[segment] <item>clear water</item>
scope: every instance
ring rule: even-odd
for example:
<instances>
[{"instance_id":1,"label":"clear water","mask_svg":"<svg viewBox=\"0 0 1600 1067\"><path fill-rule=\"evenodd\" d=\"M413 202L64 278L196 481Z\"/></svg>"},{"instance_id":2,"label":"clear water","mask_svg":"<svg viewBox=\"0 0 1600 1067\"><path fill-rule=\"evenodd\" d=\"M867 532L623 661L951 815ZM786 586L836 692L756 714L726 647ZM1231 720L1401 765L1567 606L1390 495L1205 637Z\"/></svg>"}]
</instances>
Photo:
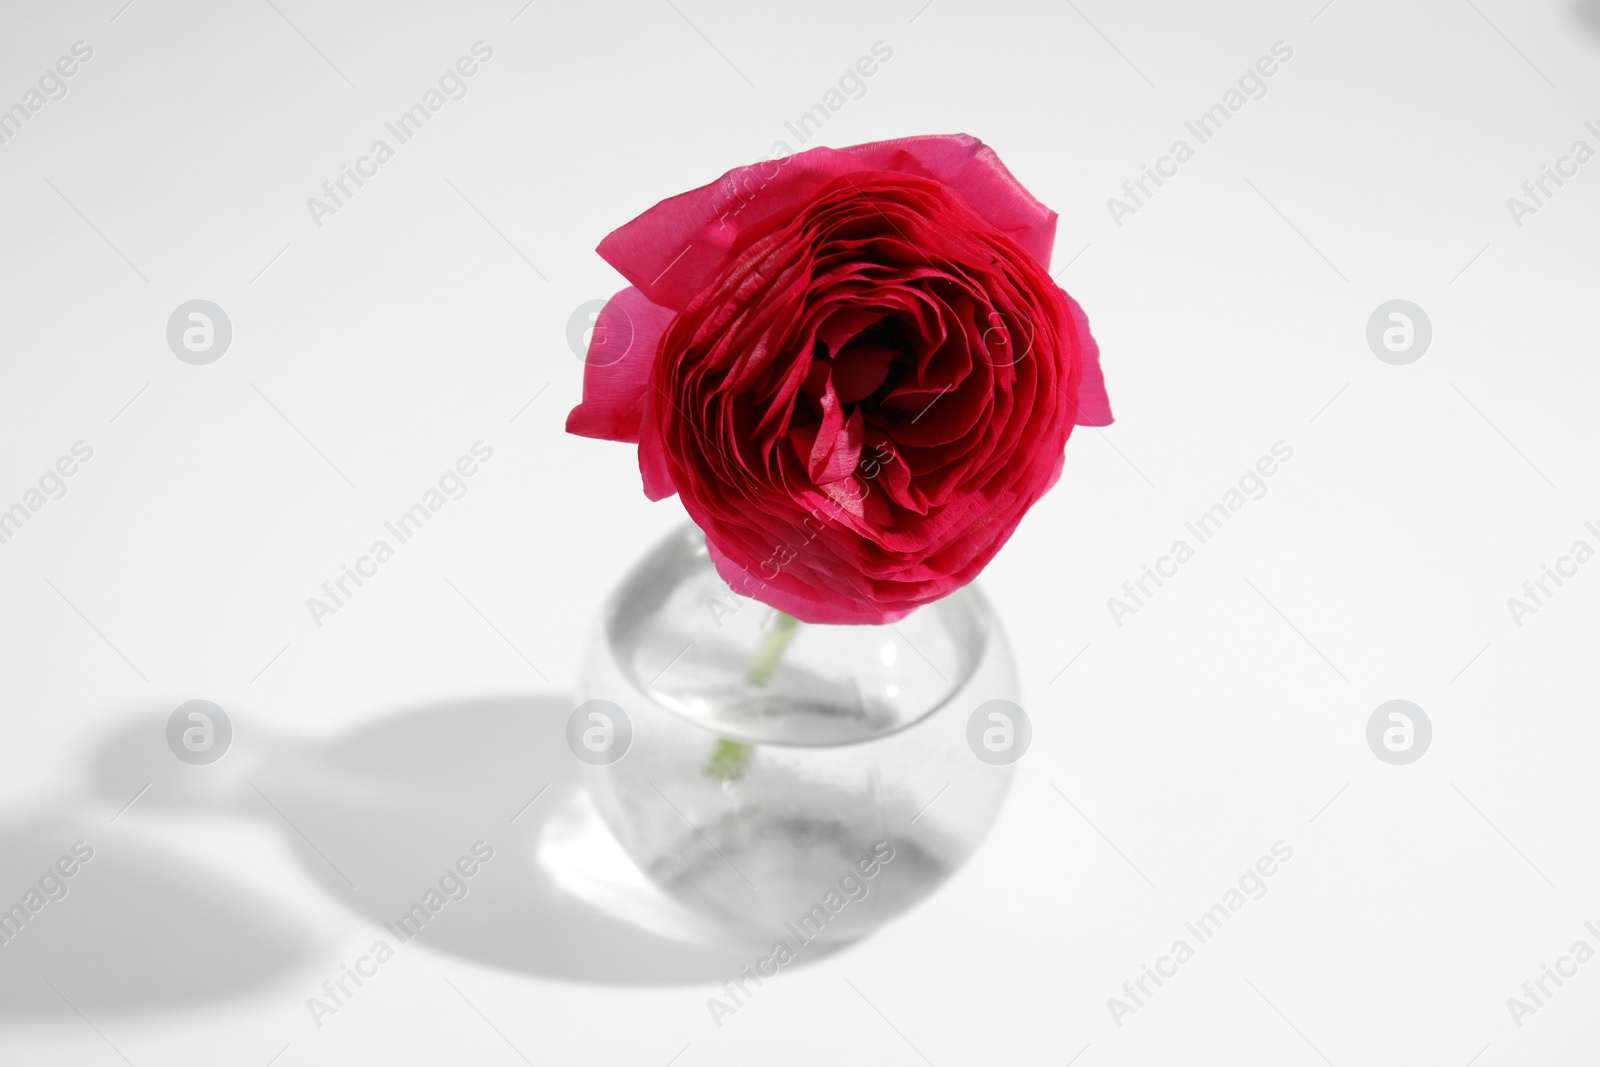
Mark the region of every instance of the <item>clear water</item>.
<instances>
[{"instance_id":1,"label":"clear water","mask_svg":"<svg viewBox=\"0 0 1600 1067\"><path fill-rule=\"evenodd\" d=\"M714 571L698 531L691 528L661 544L626 578L605 611L585 667L582 699L605 698L624 708L634 726L631 748L619 762L589 769L597 807L634 861L665 891L732 930L776 938L819 904L817 941L850 940L913 904L941 883L981 842L997 814L1009 783L1010 768L983 764L966 747L967 718L985 700L1017 698L1009 650L982 597L969 587L890 626L801 626L771 676L758 685L749 676L776 615L760 603L735 597ZM876 848L894 857L863 878L856 864Z\"/></svg>"}]
</instances>

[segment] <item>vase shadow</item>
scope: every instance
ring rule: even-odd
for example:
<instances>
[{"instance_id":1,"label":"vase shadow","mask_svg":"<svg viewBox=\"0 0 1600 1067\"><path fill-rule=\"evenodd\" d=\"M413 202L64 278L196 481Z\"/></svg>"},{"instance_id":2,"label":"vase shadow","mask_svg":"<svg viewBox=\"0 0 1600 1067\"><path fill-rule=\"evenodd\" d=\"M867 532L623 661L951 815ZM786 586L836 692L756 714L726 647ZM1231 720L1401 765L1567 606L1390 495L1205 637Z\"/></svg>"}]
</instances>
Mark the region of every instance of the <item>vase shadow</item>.
<instances>
[{"instance_id":1,"label":"vase shadow","mask_svg":"<svg viewBox=\"0 0 1600 1067\"><path fill-rule=\"evenodd\" d=\"M0 1019L96 1018L224 1001L286 975L310 957L311 939L305 927L247 887L96 814L79 818L62 817L0 825L0 877L5 897L0 903Z\"/></svg>"},{"instance_id":2,"label":"vase shadow","mask_svg":"<svg viewBox=\"0 0 1600 1067\"><path fill-rule=\"evenodd\" d=\"M506 970L566 980L631 986L723 981L770 944L733 939L659 894L632 865L590 808L564 734L571 703L556 695L464 699L399 710L345 735L325 739L288 735L256 721L235 720L233 747L221 761L208 767L179 766L147 723L109 740L97 756L91 779L115 796L149 777L145 763L161 766L166 786L139 803L151 813L196 810L270 822L279 828L305 870L327 893L374 924L374 934L397 948L406 942Z\"/></svg>"}]
</instances>

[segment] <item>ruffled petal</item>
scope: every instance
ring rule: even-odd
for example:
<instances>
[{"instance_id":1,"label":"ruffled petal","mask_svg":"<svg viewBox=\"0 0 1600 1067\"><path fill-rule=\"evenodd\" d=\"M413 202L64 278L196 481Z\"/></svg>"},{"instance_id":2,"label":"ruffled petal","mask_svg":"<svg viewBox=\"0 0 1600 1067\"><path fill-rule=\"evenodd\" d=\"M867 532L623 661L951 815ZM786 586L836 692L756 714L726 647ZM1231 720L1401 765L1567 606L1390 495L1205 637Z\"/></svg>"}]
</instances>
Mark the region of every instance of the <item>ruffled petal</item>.
<instances>
[{"instance_id":1,"label":"ruffled petal","mask_svg":"<svg viewBox=\"0 0 1600 1067\"><path fill-rule=\"evenodd\" d=\"M966 134L916 136L866 144L843 149L875 169L898 171L935 179L955 189L975 212L1014 239L1048 271L1055 235L1058 214L1041 203L1018 182L992 149L978 139Z\"/></svg>"},{"instance_id":2,"label":"ruffled petal","mask_svg":"<svg viewBox=\"0 0 1600 1067\"><path fill-rule=\"evenodd\" d=\"M850 154L821 146L798 154L733 169L715 182L662 201L606 236L596 251L654 303L680 311L720 269L725 256L741 233L781 212L796 213L816 189L843 174L871 169L867 163Z\"/></svg>"},{"instance_id":3,"label":"ruffled petal","mask_svg":"<svg viewBox=\"0 0 1600 1067\"><path fill-rule=\"evenodd\" d=\"M936 180L954 189L975 212L1006 233L1048 270L1058 216L1024 189L989 146L966 134L919 136L866 144L838 150L822 147L730 170L717 181L660 202L606 237L597 252L655 303L680 311L718 269L741 233L781 213L794 213L819 186L844 174L875 170L897 171Z\"/></svg>"},{"instance_id":4,"label":"ruffled petal","mask_svg":"<svg viewBox=\"0 0 1600 1067\"><path fill-rule=\"evenodd\" d=\"M597 317L585 363L582 402L569 413L565 426L569 433L601 439L631 442L640 441L640 421L660 338L672 320L673 312L650 302L638 289L629 287L614 295Z\"/></svg>"},{"instance_id":5,"label":"ruffled petal","mask_svg":"<svg viewBox=\"0 0 1600 1067\"><path fill-rule=\"evenodd\" d=\"M662 399L657 390L652 387L643 398L639 440L639 461L644 491L648 499L655 501L675 495L677 491L668 461L665 443L660 432L656 410Z\"/></svg>"},{"instance_id":6,"label":"ruffled petal","mask_svg":"<svg viewBox=\"0 0 1600 1067\"><path fill-rule=\"evenodd\" d=\"M1065 294L1070 306L1078 335L1081 373L1076 404L1075 419L1076 425L1099 426L1111 425L1113 418L1100 361L1099 348L1090 330L1086 315L1079 304L1069 294Z\"/></svg>"},{"instance_id":7,"label":"ruffled petal","mask_svg":"<svg viewBox=\"0 0 1600 1067\"><path fill-rule=\"evenodd\" d=\"M740 566L720 551L712 537L707 535L707 545L709 554L720 577L735 591L744 595L752 595L761 602L806 623L870 625L895 622L909 614L916 606L884 609L856 597L831 597L821 590L809 595L762 580L760 576Z\"/></svg>"}]
</instances>

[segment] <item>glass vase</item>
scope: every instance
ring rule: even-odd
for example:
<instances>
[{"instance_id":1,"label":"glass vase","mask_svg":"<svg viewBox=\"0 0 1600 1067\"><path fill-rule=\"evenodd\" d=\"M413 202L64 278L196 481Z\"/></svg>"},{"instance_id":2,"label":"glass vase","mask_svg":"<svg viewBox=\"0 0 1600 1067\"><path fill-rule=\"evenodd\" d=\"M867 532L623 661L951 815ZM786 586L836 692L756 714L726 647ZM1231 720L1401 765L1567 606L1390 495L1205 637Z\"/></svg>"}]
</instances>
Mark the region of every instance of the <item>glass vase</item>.
<instances>
[{"instance_id":1,"label":"glass vase","mask_svg":"<svg viewBox=\"0 0 1600 1067\"><path fill-rule=\"evenodd\" d=\"M1017 678L1007 642L984 597L969 586L887 625L804 625L730 589L713 568L702 533L691 525L664 540L632 570L606 604L587 652L567 739L585 767L595 806L630 857L659 888L731 934L835 945L858 937L926 896L965 861L991 830L1009 785L1013 767L983 746L1001 718L983 714L989 708L1015 708Z\"/></svg>"}]
</instances>

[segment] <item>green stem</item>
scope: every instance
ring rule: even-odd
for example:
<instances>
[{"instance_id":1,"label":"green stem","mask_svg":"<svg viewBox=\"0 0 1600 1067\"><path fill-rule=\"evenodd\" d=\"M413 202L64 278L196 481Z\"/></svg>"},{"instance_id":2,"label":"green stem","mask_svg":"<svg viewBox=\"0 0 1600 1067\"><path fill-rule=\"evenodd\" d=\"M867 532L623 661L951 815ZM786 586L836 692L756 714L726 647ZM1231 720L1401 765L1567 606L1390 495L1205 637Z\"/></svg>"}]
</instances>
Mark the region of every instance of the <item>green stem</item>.
<instances>
[{"instance_id":1,"label":"green stem","mask_svg":"<svg viewBox=\"0 0 1600 1067\"><path fill-rule=\"evenodd\" d=\"M771 628L764 636L754 663L746 674L746 682L753 686L764 686L769 682L779 666L785 652L800 628L800 621L784 612L778 612ZM736 740L720 738L702 771L710 778L725 783L738 781L744 774L754 753L753 746Z\"/></svg>"},{"instance_id":2,"label":"green stem","mask_svg":"<svg viewBox=\"0 0 1600 1067\"><path fill-rule=\"evenodd\" d=\"M801 624L798 619L779 611L772 627L764 637L755 662L746 675L746 681L753 686L763 686L769 681L779 665L784 653L798 631Z\"/></svg>"},{"instance_id":3,"label":"green stem","mask_svg":"<svg viewBox=\"0 0 1600 1067\"><path fill-rule=\"evenodd\" d=\"M753 754L752 746L738 741L724 738L718 740L708 761L702 770L709 778L726 783L737 781L744 773Z\"/></svg>"}]
</instances>

